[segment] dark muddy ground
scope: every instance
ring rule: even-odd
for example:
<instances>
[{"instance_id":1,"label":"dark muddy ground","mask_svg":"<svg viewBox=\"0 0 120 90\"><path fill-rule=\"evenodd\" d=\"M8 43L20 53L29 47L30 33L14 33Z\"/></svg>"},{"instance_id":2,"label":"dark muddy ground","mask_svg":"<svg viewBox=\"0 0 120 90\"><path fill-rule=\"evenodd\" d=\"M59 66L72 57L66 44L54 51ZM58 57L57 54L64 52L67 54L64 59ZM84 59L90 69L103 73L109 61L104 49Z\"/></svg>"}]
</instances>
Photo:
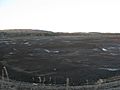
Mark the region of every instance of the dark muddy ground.
<instances>
[{"instance_id":1,"label":"dark muddy ground","mask_svg":"<svg viewBox=\"0 0 120 90\"><path fill-rule=\"evenodd\" d=\"M82 85L87 83L92 84L94 84L97 80L119 75L120 75L120 37L110 37L94 36L90 37L86 36L41 36L37 37L26 37L0 38L0 60L4 63L8 70L9 78L21 81L34 82L39 82L39 77L41 77L41 83L63 84L65 84L67 78L71 79L70 80L70 85Z\"/></svg>"}]
</instances>

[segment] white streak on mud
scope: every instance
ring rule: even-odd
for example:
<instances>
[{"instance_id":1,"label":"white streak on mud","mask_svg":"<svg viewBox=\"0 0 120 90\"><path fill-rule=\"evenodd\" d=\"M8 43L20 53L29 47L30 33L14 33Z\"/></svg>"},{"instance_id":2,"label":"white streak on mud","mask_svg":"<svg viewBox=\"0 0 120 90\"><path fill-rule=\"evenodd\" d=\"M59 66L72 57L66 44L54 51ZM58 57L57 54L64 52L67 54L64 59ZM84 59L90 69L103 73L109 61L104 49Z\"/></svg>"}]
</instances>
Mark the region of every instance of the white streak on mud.
<instances>
[{"instance_id":1,"label":"white streak on mud","mask_svg":"<svg viewBox=\"0 0 120 90\"><path fill-rule=\"evenodd\" d=\"M8 54L12 55L15 53L11 52Z\"/></svg>"},{"instance_id":2,"label":"white streak on mud","mask_svg":"<svg viewBox=\"0 0 120 90\"><path fill-rule=\"evenodd\" d=\"M98 68L101 69L111 71L119 71L120 69L116 68Z\"/></svg>"},{"instance_id":3,"label":"white streak on mud","mask_svg":"<svg viewBox=\"0 0 120 90\"><path fill-rule=\"evenodd\" d=\"M44 49L45 52L50 53L50 50L46 49Z\"/></svg>"},{"instance_id":4,"label":"white streak on mud","mask_svg":"<svg viewBox=\"0 0 120 90\"><path fill-rule=\"evenodd\" d=\"M50 53L59 53L60 51L55 50L57 51L52 50L44 49L45 52Z\"/></svg>"},{"instance_id":5,"label":"white streak on mud","mask_svg":"<svg viewBox=\"0 0 120 90\"><path fill-rule=\"evenodd\" d=\"M29 42L25 42L24 44L29 44Z\"/></svg>"},{"instance_id":6,"label":"white streak on mud","mask_svg":"<svg viewBox=\"0 0 120 90\"><path fill-rule=\"evenodd\" d=\"M109 50L106 50L108 49L102 48L102 51L106 51L105 52Z\"/></svg>"}]
</instances>

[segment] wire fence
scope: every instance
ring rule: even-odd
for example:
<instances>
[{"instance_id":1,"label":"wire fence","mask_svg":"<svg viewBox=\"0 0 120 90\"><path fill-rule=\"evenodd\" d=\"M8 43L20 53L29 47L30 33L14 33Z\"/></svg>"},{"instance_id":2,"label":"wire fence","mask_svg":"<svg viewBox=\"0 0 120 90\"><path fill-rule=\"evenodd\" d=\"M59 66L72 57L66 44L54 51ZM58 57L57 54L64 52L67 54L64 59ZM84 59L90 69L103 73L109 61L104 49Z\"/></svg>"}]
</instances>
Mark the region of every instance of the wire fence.
<instances>
[{"instance_id":1,"label":"wire fence","mask_svg":"<svg viewBox=\"0 0 120 90\"><path fill-rule=\"evenodd\" d=\"M120 90L120 81L115 81L113 82L100 84L92 85L77 86L71 86L67 85L70 83L68 82L65 83L67 84L63 86L61 85L47 85L43 84L45 85L41 84L29 83L24 82L12 81L6 81L0 80L0 90Z\"/></svg>"}]
</instances>

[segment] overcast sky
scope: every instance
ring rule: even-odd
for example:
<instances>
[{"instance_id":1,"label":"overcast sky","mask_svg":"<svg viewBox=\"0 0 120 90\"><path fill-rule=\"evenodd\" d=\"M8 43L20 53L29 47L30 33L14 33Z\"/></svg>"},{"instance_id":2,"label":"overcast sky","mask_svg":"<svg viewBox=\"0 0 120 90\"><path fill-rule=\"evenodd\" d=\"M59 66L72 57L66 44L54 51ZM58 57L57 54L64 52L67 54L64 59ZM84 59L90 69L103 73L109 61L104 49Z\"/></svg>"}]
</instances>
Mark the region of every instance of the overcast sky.
<instances>
[{"instance_id":1,"label":"overcast sky","mask_svg":"<svg viewBox=\"0 0 120 90\"><path fill-rule=\"evenodd\" d=\"M60 32L105 32L120 32L120 0L0 0L0 29L37 29L53 31Z\"/></svg>"}]
</instances>

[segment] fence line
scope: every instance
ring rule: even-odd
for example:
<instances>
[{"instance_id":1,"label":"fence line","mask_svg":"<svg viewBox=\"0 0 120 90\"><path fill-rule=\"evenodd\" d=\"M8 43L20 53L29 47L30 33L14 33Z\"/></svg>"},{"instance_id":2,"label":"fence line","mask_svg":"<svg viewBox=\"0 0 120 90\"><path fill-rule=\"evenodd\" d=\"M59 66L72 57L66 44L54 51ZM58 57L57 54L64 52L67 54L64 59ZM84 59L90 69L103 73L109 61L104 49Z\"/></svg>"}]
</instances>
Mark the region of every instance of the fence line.
<instances>
[{"instance_id":1,"label":"fence line","mask_svg":"<svg viewBox=\"0 0 120 90\"><path fill-rule=\"evenodd\" d=\"M1 80L0 81L0 89L8 90L6 89L11 90L15 90L13 89L18 90L120 90L119 87L120 89L120 81L116 81L108 83L99 84L95 85L91 85L77 86L73 86L65 85L67 86L62 86L54 85L56 86L43 85L41 84L35 85L31 83L20 82L16 81L8 81L10 82L3 80L5 81ZM113 88L113 87L117 87L118 88ZM68 85L68 81L69 81L68 79L67 83ZM114 89L111 89L112 88Z\"/></svg>"}]
</instances>

